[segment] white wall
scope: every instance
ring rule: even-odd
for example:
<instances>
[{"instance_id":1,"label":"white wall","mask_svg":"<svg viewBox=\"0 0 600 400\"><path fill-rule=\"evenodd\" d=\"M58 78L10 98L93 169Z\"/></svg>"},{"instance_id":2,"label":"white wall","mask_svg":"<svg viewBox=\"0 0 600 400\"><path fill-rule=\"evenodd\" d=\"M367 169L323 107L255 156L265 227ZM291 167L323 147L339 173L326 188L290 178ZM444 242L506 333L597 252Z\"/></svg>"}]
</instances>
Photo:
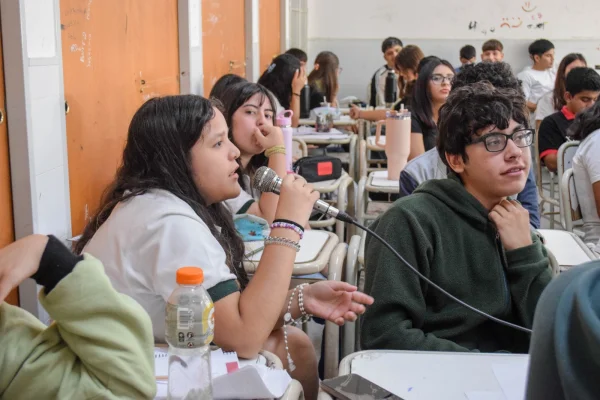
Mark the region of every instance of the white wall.
<instances>
[{"instance_id":1,"label":"white wall","mask_svg":"<svg viewBox=\"0 0 600 400\"><path fill-rule=\"evenodd\" d=\"M330 50L337 54L344 69L340 81L340 97L351 95L365 98L367 85L374 71L384 63L380 49L381 41L388 36L397 36L406 44L419 45L426 55L436 55L458 65L458 51L464 44L473 44L479 52L484 41L493 38L501 40L505 48L505 59L517 72L530 63L527 48L531 41L541 37L552 40L556 47L557 61L570 52L582 52L591 66L600 65L600 4L597 0L572 0L567 2L555 0L538 1L504 0L449 0L442 2L431 0L412 1L402 0L330 0L324 1L308 0L308 53L311 60L322 50ZM477 29L469 29L469 23L477 21ZM544 22L543 30L535 27ZM504 22L514 26L508 28ZM524 10L535 9L530 12Z\"/></svg>"}]
</instances>

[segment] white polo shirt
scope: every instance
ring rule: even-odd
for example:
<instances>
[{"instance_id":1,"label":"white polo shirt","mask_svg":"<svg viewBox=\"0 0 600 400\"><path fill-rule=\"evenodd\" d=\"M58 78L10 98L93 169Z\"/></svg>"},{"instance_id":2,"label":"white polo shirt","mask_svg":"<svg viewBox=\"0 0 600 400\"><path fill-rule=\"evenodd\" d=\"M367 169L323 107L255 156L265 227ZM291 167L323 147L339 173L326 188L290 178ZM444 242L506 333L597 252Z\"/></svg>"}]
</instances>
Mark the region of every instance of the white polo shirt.
<instances>
[{"instance_id":1,"label":"white polo shirt","mask_svg":"<svg viewBox=\"0 0 600 400\"><path fill-rule=\"evenodd\" d=\"M585 235L584 242L596 245L595 251L600 252L600 221L593 191L593 185L600 180L600 129L589 135L579 146L573 159L572 165L574 177L576 193L580 205L583 221L583 230Z\"/></svg>"},{"instance_id":2,"label":"white polo shirt","mask_svg":"<svg viewBox=\"0 0 600 400\"><path fill-rule=\"evenodd\" d=\"M176 271L182 266L196 266L202 268L204 273L204 285L214 302L230 294L239 290L236 278L227 265L225 252L206 224L193 210L189 205L168 191L160 190L151 190L146 193L132 198L117 205L106 222L104 222L83 250L102 261L106 272L116 290L133 298L149 313L152 322L155 341L164 343L166 301L176 286Z\"/></svg>"}]
</instances>

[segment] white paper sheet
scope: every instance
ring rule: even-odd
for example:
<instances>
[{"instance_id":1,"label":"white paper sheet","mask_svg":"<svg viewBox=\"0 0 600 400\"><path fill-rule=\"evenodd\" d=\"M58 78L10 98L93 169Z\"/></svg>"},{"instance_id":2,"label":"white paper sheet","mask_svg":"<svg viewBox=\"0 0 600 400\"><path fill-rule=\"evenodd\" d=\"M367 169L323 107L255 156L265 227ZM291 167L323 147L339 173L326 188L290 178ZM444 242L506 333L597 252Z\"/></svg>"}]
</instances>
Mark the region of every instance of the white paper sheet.
<instances>
[{"instance_id":1,"label":"white paper sheet","mask_svg":"<svg viewBox=\"0 0 600 400\"><path fill-rule=\"evenodd\" d=\"M515 364L516 363L508 364L493 364L492 367L494 374L503 391L506 400L523 400L525 396L526 385L527 381L527 375L529 363L529 359L524 359L521 363Z\"/></svg>"}]
</instances>

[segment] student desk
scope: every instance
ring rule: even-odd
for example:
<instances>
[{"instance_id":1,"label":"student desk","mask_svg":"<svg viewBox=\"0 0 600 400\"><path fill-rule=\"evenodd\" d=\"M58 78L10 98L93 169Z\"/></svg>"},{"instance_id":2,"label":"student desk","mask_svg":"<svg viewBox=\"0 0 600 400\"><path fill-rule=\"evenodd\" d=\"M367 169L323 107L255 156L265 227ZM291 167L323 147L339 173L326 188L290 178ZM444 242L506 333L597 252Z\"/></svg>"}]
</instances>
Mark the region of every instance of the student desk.
<instances>
[{"instance_id":1,"label":"student desk","mask_svg":"<svg viewBox=\"0 0 600 400\"><path fill-rule=\"evenodd\" d=\"M347 115L342 115L339 119L335 120L333 120L333 124L335 127L344 126L354 126L358 124L357 120L355 120L351 118ZM302 125L313 126L316 124L316 119L304 118L303 119L299 119L299 125L302 126Z\"/></svg>"},{"instance_id":2,"label":"student desk","mask_svg":"<svg viewBox=\"0 0 600 400\"><path fill-rule=\"evenodd\" d=\"M399 194L399 181L391 181L387 180L387 170L371 171L366 178L364 176L359 182L357 192L357 218L362 224L366 220L374 220L391 206L392 202L372 201L369 198L369 193L374 193Z\"/></svg>"},{"instance_id":3,"label":"student desk","mask_svg":"<svg viewBox=\"0 0 600 400\"><path fill-rule=\"evenodd\" d=\"M367 149L370 151L384 151L385 149L381 147L376 144L376 136L370 136L366 138L367 142ZM384 136L380 136L380 140L379 140L381 144L385 145L386 141L386 137ZM384 161L385 163L385 160L381 160Z\"/></svg>"},{"instance_id":4,"label":"student desk","mask_svg":"<svg viewBox=\"0 0 600 400\"><path fill-rule=\"evenodd\" d=\"M544 239L546 248L554 255L561 271L567 270L572 267L598 258L578 236L572 232L559 230L545 229L537 229Z\"/></svg>"},{"instance_id":5,"label":"student desk","mask_svg":"<svg viewBox=\"0 0 600 400\"><path fill-rule=\"evenodd\" d=\"M526 379L529 356L525 354L430 352L379 350L357 352L341 360L338 375L353 373L360 375L376 384L406 400L439 400L467 400L466 393L479 392L489 392L502 393L503 389L493 370L499 367L510 368L517 392L519 385L523 386ZM327 394L320 392L319 399L332 399Z\"/></svg>"}]
</instances>

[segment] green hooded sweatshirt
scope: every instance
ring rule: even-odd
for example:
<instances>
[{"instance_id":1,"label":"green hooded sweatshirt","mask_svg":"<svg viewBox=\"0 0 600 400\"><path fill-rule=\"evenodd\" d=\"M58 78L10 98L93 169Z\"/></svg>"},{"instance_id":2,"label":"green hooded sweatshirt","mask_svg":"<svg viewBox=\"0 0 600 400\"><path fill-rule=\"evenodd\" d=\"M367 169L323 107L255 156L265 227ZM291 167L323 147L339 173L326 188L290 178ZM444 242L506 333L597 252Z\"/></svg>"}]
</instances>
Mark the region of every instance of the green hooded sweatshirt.
<instances>
[{"instance_id":1,"label":"green hooded sweatshirt","mask_svg":"<svg viewBox=\"0 0 600 400\"><path fill-rule=\"evenodd\" d=\"M370 227L390 244L411 264L432 281L463 301L491 315L528 328L532 327L534 311L539 297L551 278L548 259L542 243L534 234L532 245L505 252L494 224L488 218L488 210L464 188L458 176L450 174L447 179L426 181L410 196L400 199ZM420 279L376 239L368 236L366 243L366 271L365 292L374 297L375 303L366 310L361 323L361 344L363 349L385 349L435 351L528 352L530 335L489 320L461 306Z\"/></svg>"}]
</instances>

